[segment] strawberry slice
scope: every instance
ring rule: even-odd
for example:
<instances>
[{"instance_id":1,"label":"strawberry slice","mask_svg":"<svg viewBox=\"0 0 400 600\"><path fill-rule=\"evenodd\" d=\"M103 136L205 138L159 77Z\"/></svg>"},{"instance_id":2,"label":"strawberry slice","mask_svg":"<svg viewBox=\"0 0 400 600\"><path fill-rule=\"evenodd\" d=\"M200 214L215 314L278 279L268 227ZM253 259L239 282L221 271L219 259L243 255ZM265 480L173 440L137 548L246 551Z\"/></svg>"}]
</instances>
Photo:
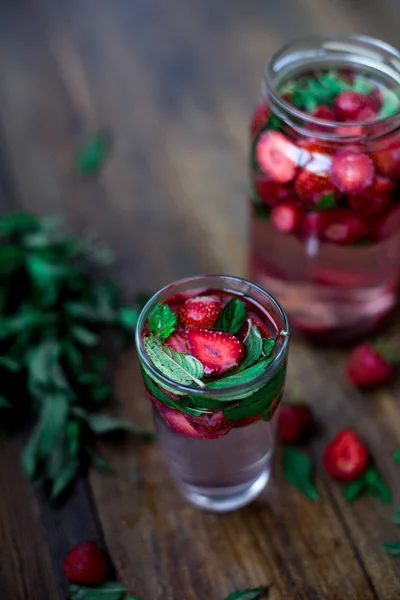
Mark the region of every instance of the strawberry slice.
<instances>
[{"instance_id":1,"label":"strawberry slice","mask_svg":"<svg viewBox=\"0 0 400 600\"><path fill-rule=\"evenodd\" d=\"M295 200L287 200L278 205L273 207L271 211L271 221L276 229L284 233L293 233L299 230L302 224L303 212Z\"/></svg>"},{"instance_id":2,"label":"strawberry slice","mask_svg":"<svg viewBox=\"0 0 400 600\"><path fill-rule=\"evenodd\" d=\"M370 233L370 228L368 222L364 219L353 213L353 211L342 209L338 209L306 215L303 227L306 235L315 235L325 241L336 244L351 244L368 237Z\"/></svg>"},{"instance_id":3,"label":"strawberry slice","mask_svg":"<svg viewBox=\"0 0 400 600\"><path fill-rule=\"evenodd\" d=\"M182 327L176 330L165 340L166 344L177 352L182 353L187 353L188 350L187 345L186 332Z\"/></svg>"},{"instance_id":4,"label":"strawberry slice","mask_svg":"<svg viewBox=\"0 0 400 600\"><path fill-rule=\"evenodd\" d=\"M289 197L292 193L291 187L288 185L281 184L271 181L265 177L259 176L254 177L254 186L257 194L261 200L265 202L269 206L273 206L284 200Z\"/></svg>"},{"instance_id":5,"label":"strawberry slice","mask_svg":"<svg viewBox=\"0 0 400 600\"><path fill-rule=\"evenodd\" d=\"M202 362L206 376L219 376L231 369L238 366L245 356L245 349L243 345L236 336L225 332L213 331L197 327L190 327L187 331L187 337L189 350L190 354Z\"/></svg>"},{"instance_id":6,"label":"strawberry slice","mask_svg":"<svg viewBox=\"0 0 400 600\"><path fill-rule=\"evenodd\" d=\"M289 139L281 133L274 131L269 131L260 135L256 148L256 159L262 171L270 177L274 181L280 183L288 183L295 177L297 160L300 153L299 149L289 141Z\"/></svg>"},{"instance_id":7,"label":"strawberry slice","mask_svg":"<svg viewBox=\"0 0 400 600\"><path fill-rule=\"evenodd\" d=\"M213 328L222 309L222 303L219 297L215 296L199 296L197 297L192 297L185 301L178 311L178 316L180 320L185 327L196 326L206 328Z\"/></svg>"},{"instance_id":8,"label":"strawberry slice","mask_svg":"<svg viewBox=\"0 0 400 600\"><path fill-rule=\"evenodd\" d=\"M384 240L397 234L400 230L400 206L395 206L389 213L382 218L378 224L377 233L377 240Z\"/></svg>"},{"instance_id":9,"label":"strawberry slice","mask_svg":"<svg viewBox=\"0 0 400 600\"><path fill-rule=\"evenodd\" d=\"M296 196L306 207L311 208L314 206L325 196L336 191L330 179L327 174L320 174L314 173L306 169L302 169L298 176L295 178L294 188Z\"/></svg>"},{"instance_id":10,"label":"strawberry slice","mask_svg":"<svg viewBox=\"0 0 400 600\"><path fill-rule=\"evenodd\" d=\"M258 103L253 112L251 119L251 123L250 127L251 135L254 136L260 129L266 125L271 114L270 110L264 102Z\"/></svg>"},{"instance_id":11,"label":"strawberry slice","mask_svg":"<svg viewBox=\"0 0 400 600\"><path fill-rule=\"evenodd\" d=\"M252 312L248 312L246 320L244 324L238 334L238 338L242 343L246 339L252 325L256 326L260 332L263 338L267 338L271 337L271 333L268 329L266 325L262 321L256 314Z\"/></svg>"},{"instance_id":12,"label":"strawberry slice","mask_svg":"<svg viewBox=\"0 0 400 600\"><path fill-rule=\"evenodd\" d=\"M350 150L341 150L333 156L331 168L331 177L334 184L341 192L351 194L360 193L372 184L374 173L374 167L372 162L368 155Z\"/></svg>"},{"instance_id":13,"label":"strawberry slice","mask_svg":"<svg viewBox=\"0 0 400 600\"><path fill-rule=\"evenodd\" d=\"M325 105L319 105L313 112L311 115L313 118L329 121L334 121L335 119L335 114L334 112L329 106Z\"/></svg>"},{"instance_id":14,"label":"strawberry slice","mask_svg":"<svg viewBox=\"0 0 400 600\"><path fill-rule=\"evenodd\" d=\"M366 216L372 216L381 215L388 211L388 210L392 205L392 200L384 195L378 196L365 192L363 195L350 195L348 198L349 207L360 214Z\"/></svg>"},{"instance_id":15,"label":"strawberry slice","mask_svg":"<svg viewBox=\"0 0 400 600\"><path fill-rule=\"evenodd\" d=\"M333 103L333 107L335 114L336 120L343 121L343 122L360 120L362 119L358 119L359 115L364 109L368 108L372 109L374 104L372 99L367 96L351 90L347 90L340 93L335 99Z\"/></svg>"},{"instance_id":16,"label":"strawberry slice","mask_svg":"<svg viewBox=\"0 0 400 600\"><path fill-rule=\"evenodd\" d=\"M224 416L222 410L216 410L212 412L198 416L188 416L187 419L196 431L201 435L202 439L217 439L226 435L233 428L233 422L225 417Z\"/></svg>"},{"instance_id":17,"label":"strawberry slice","mask_svg":"<svg viewBox=\"0 0 400 600\"><path fill-rule=\"evenodd\" d=\"M172 431L183 436L195 439L202 439L201 435L189 422L187 418L183 413L178 410L164 406L160 409L160 413L163 419Z\"/></svg>"},{"instance_id":18,"label":"strawberry slice","mask_svg":"<svg viewBox=\"0 0 400 600\"><path fill-rule=\"evenodd\" d=\"M311 138L300 139L297 143L299 147L306 150L311 154L318 153L316 154L328 155L332 154L332 148L326 145L321 141L317 139L309 137Z\"/></svg>"},{"instance_id":19,"label":"strawberry slice","mask_svg":"<svg viewBox=\"0 0 400 600\"><path fill-rule=\"evenodd\" d=\"M400 179L400 139L394 139L391 143L381 150L374 153L373 158L379 172L383 175L397 179Z\"/></svg>"}]
</instances>

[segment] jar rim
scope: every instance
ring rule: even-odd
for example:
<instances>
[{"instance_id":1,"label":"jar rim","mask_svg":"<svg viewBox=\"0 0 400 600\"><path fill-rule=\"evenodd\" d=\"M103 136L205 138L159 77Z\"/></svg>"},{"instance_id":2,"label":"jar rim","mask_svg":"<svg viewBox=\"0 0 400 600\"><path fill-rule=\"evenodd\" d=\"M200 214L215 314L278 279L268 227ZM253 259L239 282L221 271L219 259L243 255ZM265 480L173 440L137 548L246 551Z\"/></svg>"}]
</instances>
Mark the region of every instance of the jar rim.
<instances>
[{"instance_id":1,"label":"jar rim","mask_svg":"<svg viewBox=\"0 0 400 600\"><path fill-rule=\"evenodd\" d=\"M280 96L272 82L276 74L274 67L287 52L298 45L306 42L310 43L314 41L319 44L325 43L329 44L337 42L344 43L348 42L366 44L372 49L381 50L391 55L397 64L399 78L398 82L400 86L400 52L393 46L374 37L358 34L329 34L325 35L313 35L294 38L279 48L272 56L268 62L264 71L264 76L262 84L262 94L273 102L274 108L284 114L297 119L306 126L318 126L313 133L313 137L329 140L341 140L348 141L355 126L362 128L371 129L377 125L388 128L385 132L364 137L364 139L378 138L386 135L400 126L400 110L395 114L373 120L352 122L329 121L313 117L312 115L302 111L293 106ZM310 64L315 57L321 59L322 55L314 54L310 59ZM339 137L337 131L338 125L343 132ZM345 134L346 129L351 134ZM368 51L364 55L371 55Z\"/></svg>"},{"instance_id":2,"label":"jar rim","mask_svg":"<svg viewBox=\"0 0 400 600\"><path fill-rule=\"evenodd\" d=\"M243 278L221 274L209 274L205 275L198 275L177 280L163 287L151 297L141 311L136 328L135 341L140 361L158 382L163 383L167 386L188 394L218 397L227 397L231 394L239 392L245 388L252 389L267 381L276 373L287 353L290 335L288 319L284 310L279 302L270 294L258 285ZM165 376L155 367L145 351L142 333L145 323L151 311L158 303L160 298L167 292L173 291L175 287L189 283L193 283L193 290L199 289L203 280L216 281L220 279L227 282L246 284L249 288L257 291L262 294L267 302L271 303L276 309L283 323L282 332L284 332L281 347L271 363L264 371L247 382L221 388L203 388L183 385Z\"/></svg>"}]
</instances>

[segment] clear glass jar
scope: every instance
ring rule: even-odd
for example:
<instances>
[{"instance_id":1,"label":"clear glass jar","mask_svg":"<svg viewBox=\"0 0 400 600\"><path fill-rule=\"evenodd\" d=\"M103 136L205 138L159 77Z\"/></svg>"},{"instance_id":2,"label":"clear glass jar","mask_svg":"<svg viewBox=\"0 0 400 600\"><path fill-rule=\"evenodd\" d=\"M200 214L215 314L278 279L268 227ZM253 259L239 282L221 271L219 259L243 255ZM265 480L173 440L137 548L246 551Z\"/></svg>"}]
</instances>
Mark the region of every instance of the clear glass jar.
<instances>
[{"instance_id":1,"label":"clear glass jar","mask_svg":"<svg viewBox=\"0 0 400 600\"><path fill-rule=\"evenodd\" d=\"M396 304L400 273L400 53L387 44L364 36L317 36L294 41L275 54L267 66L262 87L262 98L252 117L249 201L251 206L250 278L273 294L283 305L293 330L322 341L339 341L356 337L375 329Z\"/></svg>"},{"instance_id":2,"label":"clear glass jar","mask_svg":"<svg viewBox=\"0 0 400 600\"><path fill-rule=\"evenodd\" d=\"M214 275L194 277L175 282L156 293L142 310L136 330L136 342L147 396L152 404L156 429L172 475L184 496L193 504L201 508L221 512L235 509L248 503L260 493L268 481L272 455L275 443L277 415L284 384L289 340L287 319L282 309L266 291L248 281L234 277ZM163 375L153 364L146 352L144 341L149 316L157 305L178 297L186 299L198 295L203 290L208 290L228 292L257 307L260 314L265 314L265 322L276 341L272 362L261 374L245 382L217 389L184 386Z\"/></svg>"}]
</instances>

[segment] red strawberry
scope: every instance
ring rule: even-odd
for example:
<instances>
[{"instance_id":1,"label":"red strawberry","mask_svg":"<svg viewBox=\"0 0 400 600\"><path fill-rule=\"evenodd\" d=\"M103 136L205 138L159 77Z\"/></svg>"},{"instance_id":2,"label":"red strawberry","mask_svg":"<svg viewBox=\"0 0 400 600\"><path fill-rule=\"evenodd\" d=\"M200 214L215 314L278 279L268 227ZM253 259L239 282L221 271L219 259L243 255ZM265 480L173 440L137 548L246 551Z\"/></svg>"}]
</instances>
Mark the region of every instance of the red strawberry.
<instances>
[{"instance_id":1,"label":"red strawberry","mask_svg":"<svg viewBox=\"0 0 400 600\"><path fill-rule=\"evenodd\" d=\"M241 419L234 420L233 423L233 427L235 428L239 428L248 426L254 423L263 419L263 415L257 415L255 416L249 417L245 417Z\"/></svg>"},{"instance_id":2,"label":"red strawberry","mask_svg":"<svg viewBox=\"0 0 400 600\"><path fill-rule=\"evenodd\" d=\"M187 416L178 410L170 408L164 405L160 410L160 413L162 417L171 430L178 434L191 438L196 439L202 439L201 435L189 422Z\"/></svg>"},{"instance_id":3,"label":"red strawberry","mask_svg":"<svg viewBox=\"0 0 400 600\"><path fill-rule=\"evenodd\" d=\"M69 582L81 585L92 586L98 586L106 580L109 568L107 560L104 554L94 542L87 541L81 543L73 548L65 559L64 566L64 573Z\"/></svg>"},{"instance_id":4,"label":"red strawberry","mask_svg":"<svg viewBox=\"0 0 400 600\"><path fill-rule=\"evenodd\" d=\"M368 155L350 150L341 150L333 156L331 168L331 175L332 181L341 192L346 193L353 194L361 192L371 185L374 174L374 167L372 162Z\"/></svg>"},{"instance_id":5,"label":"red strawberry","mask_svg":"<svg viewBox=\"0 0 400 600\"><path fill-rule=\"evenodd\" d=\"M253 313L249 312L245 322L237 336L239 340L243 342L246 339L251 327L251 325L255 325L259 330L263 338L270 338L270 333L267 327L261 320L258 316Z\"/></svg>"},{"instance_id":6,"label":"red strawberry","mask_svg":"<svg viewBox=\"0 0 400 600\"><path fill-rule=\"evenodd\" d=\"M356 120L358 122L363 122L372 121L376 119L377 115L376 111L371 107L364 107L358 114Z\"/></svg>"},{"instance_id":7,"label":"red strawberry","mask_svg":"<svg viewBox=\"0 0 400 600\"><path fill-rule=\"evenodd\" d=\"M374 153L373 158L379 172L383 175L397 179L400 179L400 139L393 139L393 141L384 148Z\"/></svg>"},{"instance_id":8,"label":"red strawberry","mask_svg":"<svg viewBox=\"0 0 400 600\"><path fill-rule=\"evenodd\" d=\"M370 227L366 220L358 216L351 211L342 209L319 212L306 215L303 226L306 236L314 235L325 241L337 244L351 244L368 237L370 233Z\"/></svg>"},{"instance_id":9,"label":"red strawberry","mask_svg":"<svg viewBox=\"0 0 400 600\"><path fill-rule=\"evenodd\" d=\"M335 116L334 112L329 106L325 105L319 105L310 116L315 117L313 118L329 121L333 121L335 120Z\"/></svg>"},{"instance_id":10,"label":"red strawberry","mask_svg":"<svg viewBox=\"0 0 400 600\"><path fill-rule=\"evenodd\" d=\"M216 410L209 413L198 416L188 416L187 419L193 427L200 435L204 439L217 439L229 433L233 426L233 422L225 417L224 416L222 410Z\"/></svg>"},{"instance_id":11,"label":"red strawberry","mask_svg":"<svg viewBox=\"0 0 400 600\"><path fill-rule=\"evenodd\" d=\"M309 137L309 138L300 139L297 143L299 147L306 150L311 154L315 153L325 155L330 155L332 152L332 148L325 144L320 140L313 138Z\"/></svg>"},{"instance_id":12,"label":"red strawberry","mask_svg":"<svg viewBox=\"0 0 400 600\"><path fill-rule=\"evenodd\" d=\"M340 127L336 127L335 130L336 135L343 137L360 138L364 136L365 135L365 131L363 127L359 126L342 126Z\"/></svg>"},{"instance_id":13,"label":"red strawberry","mask_svg":"<svg viewBox=\"0 0 400 600\"><path fill-rule=\"evenodd\" d=\"M366 96L357 92L351 90L347 90L340 93L335 99L333 103L334 113L335 111L336 120L343 121L355 121L362 110L366 108L371 108L372 100Z\"/></svg>"},{"instance_id":14,"label":"red strawberry","mask_svg":"<svg viewBox=\"0 0 400 600\"><path fill-rule=\"evenodd\" d=\"M178 312L179 319L185 327L194 326L209 328L213 328L222 309L222 301L216 296L199 296L190 298L184 302Z\"/></svg>"},{"instance_id":15,"label":"red strawberry","mask_svg":"<svg viewBox=\"0 0 400 600\"><path fill-rule=\"evenodd\" d=\"M255 108L252 115L251 120L251 125L250 127L252 137L263 127L266 125L270 116L271 112L270 110L264 102L260 102Z\"/></svg>"},{"instance_id":16,"label":"red strawberry","mask_svg":"<svg viewBox=\"0 0 400 600\"><path fill-rule=\"evenodd\" d=\"M321 198L335 191L335 189L327 174L321 175L312 172L306 169L302 169L298 176L296 178L294 185L294 189L297 197L305 206L310 208L316 205Z\"/></svg>"},{"instance_id":17,"label":"red strawberry","mask_svg":"<svg viewBox=\"0 0 400 600\"><path fill-rule=\"evenodd\" d=\"M393 193L397 185L395 181L381 175L375 174L372 184L361 194L351 195L348 196L348 203L351 208L366 216L374 216L386 212L391 206Z\"/></svg>"},{"instance_id":18,"label":"red strawberry","mask_svg":"<svg viewBox=\"0 0 400 600\"><path fill-rule=\"evenodd\" d=\"M367 448L354 430L350 429L342 429L335 437L325 448L323 457L323 461L326 472L333 478L345 481L355 480L363 476L367 468L369 461L369 453Z\"/></svg>"},{"instance_id":19,"label":"red strawberry","mask_svg":"<svg viewBox=\"0 0 400 600\"><path fill-rule=\"evenodd\" d=\"M378 224L377 233L377 240L384 240L396 234L400 231L400 206L395 206L389 213L382 218Z\"/></svg>"},{"instance_id":20,"label":"red strawberry","mask_svg":"<svg viewBox=\"0 0 400 600\"><path fill-rule=\"evenodd\" d=\"M397 361L395 353L390 343L385 343L381 341L374 344L370 342L364 342L355 347L349 357L347 364L347 377L350 382L361 388L371 388L379 385L387 380L393 375L395 368L394 366Z\"/></svg>"},{"instance_id":21,"label":"red strawberry","mask_svg":"<svg viewBox=\"0 0 400 600\"><path fill-rule=\"evenodd\" d=\"M188 346L190 354L202 362L206 376L219 376L231 369L238 366L243 359L245 354L245 349L243 345L236 336L225 332L213 331L197 327L190 327L187 331Z\"/></svg>"},{"instance_id":22,"label":"red strawberry","mask_svg":"<svg viewBox=\"0 0 400 600\"><path fill-rule=\"evenodd\" d=\"M288 404L282 404L279 414L278 421L278 434L281 440L286 443L295 443L299 442L310 427L313 420L313 416L310 407L304 403L292 403Z\"/></svg>"},{"instance_id":23,"label":"red strawberry","mask_svg":"<svg viewBox=\"0 0 400 600\"><path fill-rule=\"evenodd\" d=\"M287 198L291 195L292 191L289 185L279 184L275 182L271 181L265 177L256 176L254 179L254 183L255 189L260 199L264 201L267 205L272 206Z\"/></svg>"},{"instance_id":24,"label":"red strawberry","mask_svg":"<svg viewBox=\"0 0 400 600\"><path fill-rule=\"evenodd\" d=\"M295 177L297 160L300 153L299 149L290 142L288 138L281 133L274 131L269 131L262 134L259 139L256 148L256 159L262 171L266 174L271 177L273 181L280 183L288 183Z\"/></svg>"},{"instance_id":25,"label":"red strawberry","mask_svg":"<svg viewBox=\"0 0 400 600\"><path fill-rule=\"evenodd\" d=\"M287 200L272 208L271 213L271 221L276 229L284 233L293 233L299 230L301 226L303 216L303 212L295 200Z\"/></svg>"},{"instance_id":26,"label":"red strawberry","mask_svg":"<svg viewBox=\"0 0 400 600\"><path fill-rule=\"evenodd\" d=\"M172 333L165 341L167 345L174 349L176 351L180 353L187 353L188 349L187 350L187 345L186 332L183 328L179 328Z\"/></svg>"}]
</instances>

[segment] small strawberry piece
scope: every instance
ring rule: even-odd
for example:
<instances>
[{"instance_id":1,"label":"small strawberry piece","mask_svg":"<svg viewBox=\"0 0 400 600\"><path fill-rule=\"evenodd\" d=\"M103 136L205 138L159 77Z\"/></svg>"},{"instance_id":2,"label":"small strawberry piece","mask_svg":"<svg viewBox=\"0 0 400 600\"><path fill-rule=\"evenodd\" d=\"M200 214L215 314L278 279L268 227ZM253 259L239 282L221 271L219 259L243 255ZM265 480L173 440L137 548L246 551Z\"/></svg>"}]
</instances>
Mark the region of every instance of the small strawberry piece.
<instances>
[{"instance_id":1,"label":"small strawberry piece","mask_svg":"<svg viewBox=\"0 0 400 600\"><path fill-rule=\"evenodd\" d=\"M254 179L254 184L256 192L260 199L265 202L269 206L273 206L277 204L283 200L287 199L292 193L291 187L289 185L279 184L275 182L271 181L265 177L256 176Z\"/></svg>"},{"instance_id":2,"label":"small strawberry piece","mask_svg":"<svg viewBox=\"0 0 400 600\"><path fill-rule=\"evenodd\" d=\"M165 340L166 344L177 352L182 353L187 353L188 350L187 345L186 332L182 327L176 330Z\"/></svg>"},{"instance_id":3,"label":"small strawberry piece","mask_svg":"<svg viewBox=\"0 0 400 600\"><path fill-rule=\"evenodd\" d=\"M364 216L374 216L384 214L391 206L393 201L389 198L384 196L376 196L365 193L361 195L348 195L348 203L350 208Z\"/></svg>"},{"instance_id":4,"label":"small strawberry piece","mask_svg":"<svg viewBox=\"0 0 400 600\"><path fill-rule=\"evenodd\" d=\"M395 354L389 344L380 343L374 344L370 342L365 342L355 347L349 357L346 370L349 381L358 387L363 388L372 388L379 385L387 380L393 375L394 371Z\"/></svg>"},{"instance_id":5,"label":"small strawberry piece","mask_svg":"<svg viewBox=\"0 0 400 600\"><path fill-rule=\"evenodd\" d=\"M389 213L382 218L378 224L376 237L379 241L387 239L399 233L400 227L400 206L395 206Z\"/></svg>"},{"instance_id":6,"label":"small strawberry piece","mask_svg":"<svg viewBox=\"0 0 400 600\"><path fill-rule=\"evenodd\" d=\"M200 433L189 423L187 416L178 410L170 408L164 405L164 407L160 409L160 413L162 417L171 430L178 434L191 438L196 439L201 439L202 437Z\"/></svg>"},{"instance_id":7,"label":"small strawberry piece","mask_svg":"<svg viewBox=\"0 0 400 600\"><path fill-rule=\"evenodd\" d=\"M362 110L370 106L372 100L366 96L357 92L351 90L347 90L340 93L335 99L333 103L334 113L335 111L336 120L343 121L355 121Z\"/></svg>"},{"instance_id":8,"label":"small strawberry piece","mask_svg":"<svg viewBox=\"0 0 400 600\"><path fill-rule=\"evenodd\" d=\"M395 139L382 150L374 152L373 158L379 172L383 175L396 179L400 179L400 139Z\"/></svg>"},{"instance_id":9,"label":"small strawberry piece","mask_svg":"<svg viewBox=\"0 0 400 600\"><path fill-rule=\"evenodd\" d=\"M316 154L329 155L332 153L332 148L329 146L323 143L323 141L313 138L309 137L309 138L300 139L297 143L299 147L306 150L311 154L318 153Z\"/></svg>"},{"instance_id":10,"label":"small strawberry piece","mask_svg":"<svg viewBox=\"0 0 400 600\"><path fill-rule=\"evenodd\" d=\"M255 416L249 417L245 417L241 419L234 420L233 423L233 427L236 428L246 427L256 422L263 420L263 416L261 415L257 415Z\"/></svg>"},{"instance_id":11,"label":"small strawberry piece","mask_svg":"<svg viewBox=\"0 0 400 600\"><path fill-rule=\"evenodd\" d=\"M265 324L261 320L258 316L251 312L249 312L245 322L237 336L239 340L243 342L246 339L252 325L256 326L260 332L263 338L267 338L271 337L270 332Z\"/></svg>"},{"instance_id":12,"label":"small strawberry piece","mask_svg":"<svg viewBox=\"0 0 400 600\"><path fill-rule=\"evenodd\" d=\"M294 188L296 196L306 207L311 208L317 204L321 198L336 191L330 179L326 174L322 175L312 172L306 169L302 169L298 176L295 178Z\"/></svg>"},{"instance_id":13,"label":"small strawberry piece","mask_svg":"<svg viewBox=\"0 0 400 600\"><path fill-rule=\"evenodd\" d=\"M325 105L319 105L310 116L315 117L313 118L329 121L333 121L335 120L335 116L334 112L329 106Z\"/></svg>"},{"instance_id":14,"label":"small strawberry piece","mask_svg":"<svg viewBox=\"0 0 400 600\"><path fill-rule=\"evenodd\" d=\"M358 122L363 122L372 121L376 119L377 115L376 111L371 107L364 107L358 114L356 120Z\"/></svg>"},{"instance_id":15,"label":"small strawberry piece","mask_svg":"<svg viewBox=\"0 0 400 600\"><path fill-rule=\"evenodd\" d=\"M360 138L364 136L365 134L365 130L363 127L359 126L343 126L335 128L335 132L337 136L343 137Z\"/></svg>"},{"instance_id":16,"label":"small strawberry piece","mask_svg":"<svg viewBox=\"0 0 400 600\"><path fill-rule=\"evenodd\" d=\"M221 299L216 296L199 296L190 298L184 302L178 312L178 316L180 320L185 327L195 326L207 328L213 328L222 309Z\"/></svg>"},{"instance_id":17,"label":"small strawberry piece","mask_svg":"<svg viewBox=\"0 0 400 600\"><path fill-rule=\"evenodd\" d=\"M287 200L272 208L271 213L271 221L276 229L284 233L293 233L299 230L301 226L303 216L303 212L295 200Z\"/></svg>"},{"instance_id":18,"label":"small strawberry piece","mask_svg":"<svg viewBox=\"0 0 400 600\"><path fill-rule=\"evenodd\" d=\"M325 448L323 458L324 467L327 473L332 477L339 480L348 481L357 479L363 476L367 468L369 461L369 452L365 445L354 430L350 429L344 429L338 433L335 437Z\"/></svg>"},{"instance_id":19,"label":"small strawberry piece","mask_svg":"<svg viewBox=\"0 0 400 600\"><path fill-rule=\"evenodd\" d=\"M69 582L80 585L91 586L98 586L106 580L109 568L107 560L104 554L94 542L87 541L81 543L73 548L65 559L64 566L64 573Z\"/></svg>"},{"instance_id":20,"label":"small strawberry piece","mask_svg":"<svg viewBox=\"0 0 400 600\"><path fill-rule=\"evenodd\" d=\"M260 102L255 108L252 115L251 120L250 130L253 137L260 129L266 125L271 114L270 110L264 102Z\"/></svg>"},{"instance_id":21,"label":"small strawberry piece","mask_svg":"<svg viewBox=\"0 0 400 600\"><path fill-rule=\"evenodd\" d=\"M337 244L351 244L369 237L370 231L370 227L368 222L351 211L342 209L338 209L315 213L308 214L304 220L303 229L307 236L313 235L325 241Z\"/></svg>"},{"instance_id":22,"label":"small strawberry piece","mask_svg":"<svg viewBox=\"0 0 400 600\"><path fill-rule=\"evenodd\" d=\"M303 438L313 421L313 416L310 407L304 403L295 403L291 404L282 404L278 420L278 434L281 440L286 443L297 443Z\"/></svg>"},{"instance_id":23,"label":"small strawberry piece","mask_svg":"<svg viewBox=\"0 0 400 600\"><path fill-rule=\"evenodd\" d=\"M206 376L219 376L233 368L238 366L245 356L245 349L243 345L236 336L225 332L213 331L197 327L190 327L187 331L187 337L189 350L190 354L202 362Z\"/></svg>"},{"instance_id":24,"label":"small strawberry piece","mask_svg":"<svg viewBox=\"0 0 400 600\"><path fill-rule=\"evenodd\" d=\"M295 177L296 171L296 163L299 152L298 148L291 143L283 134L275 131L269 131L260 135L256 148L256 158L261 170L276 182L281 183L288 183Z\"/></svg>"},{"instance_id":25,"label":"small strawberry piece","mask_svg":"<svg viewBox=\"0 0 400 600\"><path fill-rule=\"evenodd\" d=\"M200 435L204 439L217 439L226 435L233 428L233 422L225 417L224 416L222 410L216 410L212 412L198 416L188 416L187 419L193 427Z\"/></svg>"},{"instance_id":26,"label":"small strawberry piece","mask_svg":"<svg viewBox=\"0 0 400 600\"><path fill-rule=\"evenodd\" d=\"M331 167L331 177L334 184L341 192L351 194L360 193L372 184L374 173L374 167L372 162L368 155L349 150L341 150L334 155Z\"/></svg>"}]
</instances>

